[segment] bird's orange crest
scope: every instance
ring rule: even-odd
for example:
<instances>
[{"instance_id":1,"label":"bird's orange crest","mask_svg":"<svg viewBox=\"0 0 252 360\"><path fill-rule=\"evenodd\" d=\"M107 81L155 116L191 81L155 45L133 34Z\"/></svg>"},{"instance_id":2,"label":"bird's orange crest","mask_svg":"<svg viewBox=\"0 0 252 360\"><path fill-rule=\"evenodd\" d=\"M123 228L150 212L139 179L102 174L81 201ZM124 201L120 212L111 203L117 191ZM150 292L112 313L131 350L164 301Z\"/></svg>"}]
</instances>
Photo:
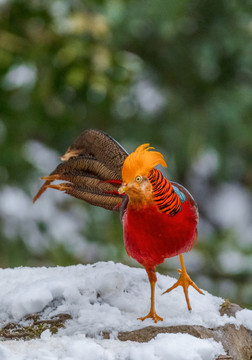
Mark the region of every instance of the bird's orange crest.
<instances>
[{"instance_id":1,"label":"bird's orange crest","mask_svg":"<svg viewBox=\"0 0 252 360\"><path fill-rule=\"evenodd\" d=\"M148 146L151 144L142 144L132 153L125 159L122 170L122 176L123 182L127 183L134 180L138 175L144 176L148 176L149 172L157 165L160 164L164 167L167 166L162 154L159 152L153 151L149 151L155 148Z\"/></svg>"}]
</instances>

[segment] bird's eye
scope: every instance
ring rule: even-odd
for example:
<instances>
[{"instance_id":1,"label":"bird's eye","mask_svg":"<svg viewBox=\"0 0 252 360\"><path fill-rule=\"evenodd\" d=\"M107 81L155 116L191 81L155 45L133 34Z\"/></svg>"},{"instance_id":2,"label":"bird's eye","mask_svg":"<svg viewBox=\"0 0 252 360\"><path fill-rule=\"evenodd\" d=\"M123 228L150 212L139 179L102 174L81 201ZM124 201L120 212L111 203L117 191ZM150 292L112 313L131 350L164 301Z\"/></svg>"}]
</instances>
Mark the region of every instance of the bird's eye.
<instances>
[{"instance_id":1,"label":"bird's eye","mask_svg":"<svg viewBox=\"0 0 252 360\"><path fill-rule=\"evenodd\" d=\"M136 182L140 183L142 180L142 176L137 176L135 179Z\"/></svg>"}]
</instances>

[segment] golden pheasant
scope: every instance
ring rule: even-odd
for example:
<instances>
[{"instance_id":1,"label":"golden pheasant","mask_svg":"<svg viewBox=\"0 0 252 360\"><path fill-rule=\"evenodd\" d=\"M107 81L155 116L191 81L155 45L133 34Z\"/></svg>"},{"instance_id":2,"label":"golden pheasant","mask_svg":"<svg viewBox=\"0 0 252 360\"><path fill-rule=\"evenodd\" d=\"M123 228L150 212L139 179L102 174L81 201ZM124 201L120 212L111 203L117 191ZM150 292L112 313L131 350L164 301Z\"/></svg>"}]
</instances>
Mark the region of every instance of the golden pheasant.
<instances>
[{"instance_id":1,"label":"golden pheasant","mask_svg":"<svg viewBox=\"0 0 252 360\"><path fill-rule=\"evenodd\" d=\"M150 311L146 316L138 319L152 318L156 322L163 319L155 313L155 287L156 279L155 267L167 258L179 255L181 264L180 276L178 281L163 293L168 293L179 285L183 287L188 309L191 309L188 293L189 285L193 286L199 293L203 294L190 278L185 269L182 253L190 251L197 238L198 211L196 203L188 191L181 185L167 180L155 166L159 164L167 166L161 153L155 151L147 144L140 145L130 156L113 138L101 131L91 129L83 132L67 150L65 155L61 158L63 162L48 176L42 178L45 182L34 198L34 203L48 187L59 190L83 200L91 204L111 210L120 211L123 225L124 241L127 253L145 267L151 287L151 304ZM51 184L54 180L67 181L56 185Z\"/></svg>"}]
</instances>

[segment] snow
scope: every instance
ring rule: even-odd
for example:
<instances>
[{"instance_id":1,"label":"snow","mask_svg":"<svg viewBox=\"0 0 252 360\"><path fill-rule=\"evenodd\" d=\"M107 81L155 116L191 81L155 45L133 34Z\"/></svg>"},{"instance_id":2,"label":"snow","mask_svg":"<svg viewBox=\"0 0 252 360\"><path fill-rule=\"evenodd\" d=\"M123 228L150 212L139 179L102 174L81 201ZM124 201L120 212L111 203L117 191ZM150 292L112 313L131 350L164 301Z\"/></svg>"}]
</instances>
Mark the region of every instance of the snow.
<instances>
[{"instance_id":1,"label":"snow","mask_svg":"<svg viewBox=\"0 0 252 360\"><path fill-rule=\"evenodd\" d=\"M244 326L251 330L252 322L252 311L247 309L244 309L240 311L236 314L236 317L243 325Z\"/></svg>"},{"instance_id":2,"label":"snow","mask_svg":"<svg viewBox=\"0 0 252 360\"><path fill-rule=\"evenodd\" d=\"M172 360L208 360L215 359L217 355L224 353L222 346L212 340L199 339L187 334L159 334L156 338L147 343L121 342L114 340L105 340L89 339L82 335L71 337L63 336L59 338L53 337L47 339L33 340L28 342L22 341L16 342L6 341L4 345L0 345L0 356L1 360L31 360L35 359L46 360L119 360L140 360L144 359L153 360L167 359Z\"/></svg>"},{"instance_id":3,"label":"snow","mask_svg":"<svg viewBox=\"0 0 252 360\"><path fill-rule=\"evenodd\" d=\"M10 322L25 322L23 317L31 313L41 312L41 319L47 319L61 313L71 314L72 318L65 323L65 328L60 329L57 334L53 335L47 330L43 332L40 339L25 341L6 340L0 344L0 360L27 360L31 359L46 360L62 359L67 360L125 359L136 360L146 358L150 360L175 359L186 360L215 359L217 355L225 353L221 345L212 339L199 339L187 334L160 334L147 343L125 342L118 341L117 336L119 331L129 331L155 325L151 319L142 322L136 317L146 315L149 309L150 290L145 270L140 268L132 268L119 263L107 262L100 262L92 265L48 268L30 268L0 269L0 319L1 327ZM156 326L186 325L200 325L213 328L229 323L234 323L237 327L242 324L252 330L252 311L245 309L237 313L236 317L220 316L219 309L224 300L208 293L204 290L205 296L201 295L190 287L189 294L193 310L188 312L181 287L161 297L161 293L174 283L175 279L168 276L157 274L156 299L157 313L164 318L163 323L159 322ZM111 333L109 340L102 339L101 335L102 331Z\"/></svg>"}]
</instances>

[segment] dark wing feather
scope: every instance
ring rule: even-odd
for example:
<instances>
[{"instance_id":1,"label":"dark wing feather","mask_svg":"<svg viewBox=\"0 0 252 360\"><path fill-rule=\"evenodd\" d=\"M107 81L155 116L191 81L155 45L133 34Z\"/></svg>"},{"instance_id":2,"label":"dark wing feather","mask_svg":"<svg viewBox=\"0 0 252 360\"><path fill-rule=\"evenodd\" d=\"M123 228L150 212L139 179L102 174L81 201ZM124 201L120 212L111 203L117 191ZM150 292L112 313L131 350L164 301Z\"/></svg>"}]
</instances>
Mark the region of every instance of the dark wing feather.
<instances>
[{"instance_id":1,"label":"dark wing feather","mask_svg":"<svg viewBox=\"0 0 252 360\"><path fill-rule=\"evenodd\" d=\"M64 162L58 165L56 169L48 176L42 178L45 182L40 189L34 198L34 203L48 187L63 191L73 196L86 201L91 204L111 210L119 210L122 199L122 196L118 194L117 190L121 183L121 171L123 163L128 154L112 137L98 130L91 129L83 132L66 151L65 155L61 158ZM65 183L54 185L50 184L55 180L69 181Z\"/></svg>"},{"instance_id":2,"label":"dark wing feather","mask_svg":"<svg viewBox=\"0 0 252 360\"><path fill-rule=\"evenodd\" d=\"M79 156L81 157L71 158L67 161L58 165L56 169L50 175L59 174L66 175L73 175L73 176L89 174L95 176L101 180L105 180L112 179L120 180L120 176L114 171L109 169L101 162L93 158L86 156Z\"/></svg>"},{"instance_id":3,"label":"dark wing feather","mask_svg":"<svg viewBox=\"0 0 252 360\"><path fill-rule=\"evenodd\" d=\"M94 189L95 188L90 188L86 186L79 186L75 184L68 182L69 183L64 183L53 185L48 185L48 187L62 191L73 196L77 198L85 201L93 205L102 207L109 210L115 210L119 212L122 198L117 195L99 191Z\"/></svg>"},{"instance_id":4,"label":"dark wing feather","mask_svg":"<svg viewBox=\"0 0 252 360\"><path fill-rule=\"evenodd\" d=\"M122 166L128 154L124 148L115 140L107 134L99 130L94 129L90 129L83 132L74 142L67 150L65 154L62 158L63 161L67 160L72 157L81 156L89 156L93 157L99 161L107 167L107 168L116 172L119 178L121 177L121 172Z\"/></svg>"},{"instance_id":5,"label":"dark wing feather","mask_svg":"<svg viewBox=\"0 0 252 360\"><path fill-rule=\"evenodd\" d=\"M199 220L199 213L197 204L194 199L193 197L187 189L183 186L182 185L175 182L171 182L171 184L177 187L186 197L186 201L188 201L194 208L197 219L197 224ZM198 238L198 231L196 227L194 235L194 243L196 243Z\"/></svg>"},{"instance_id":6,"label":"dark wing feather","mask_svg":"<svg viewBox=\"0 0 252 360\"><path fill-rule=\"evenodd\" d=\"M180 184L171 181L170 183L178 188L186 197L186 201L189 201L192 206L194 207L196 216L197 216L197 221L199 218L199 213L197 204L194 199L192 195L190 193L185 187Z\"/></svg>"},{"instance_id":7,"label":"dark wing feather","mask_svg":"<svg viewBox=\"0 0 252 360\"><path fill-rule=\"evenodd\" d=\"M121 222L123 222L123 218L127 208L129 200L128 196L125 194L123 197L120 209L120 216Z\"/></svg>"}]
</instances>

